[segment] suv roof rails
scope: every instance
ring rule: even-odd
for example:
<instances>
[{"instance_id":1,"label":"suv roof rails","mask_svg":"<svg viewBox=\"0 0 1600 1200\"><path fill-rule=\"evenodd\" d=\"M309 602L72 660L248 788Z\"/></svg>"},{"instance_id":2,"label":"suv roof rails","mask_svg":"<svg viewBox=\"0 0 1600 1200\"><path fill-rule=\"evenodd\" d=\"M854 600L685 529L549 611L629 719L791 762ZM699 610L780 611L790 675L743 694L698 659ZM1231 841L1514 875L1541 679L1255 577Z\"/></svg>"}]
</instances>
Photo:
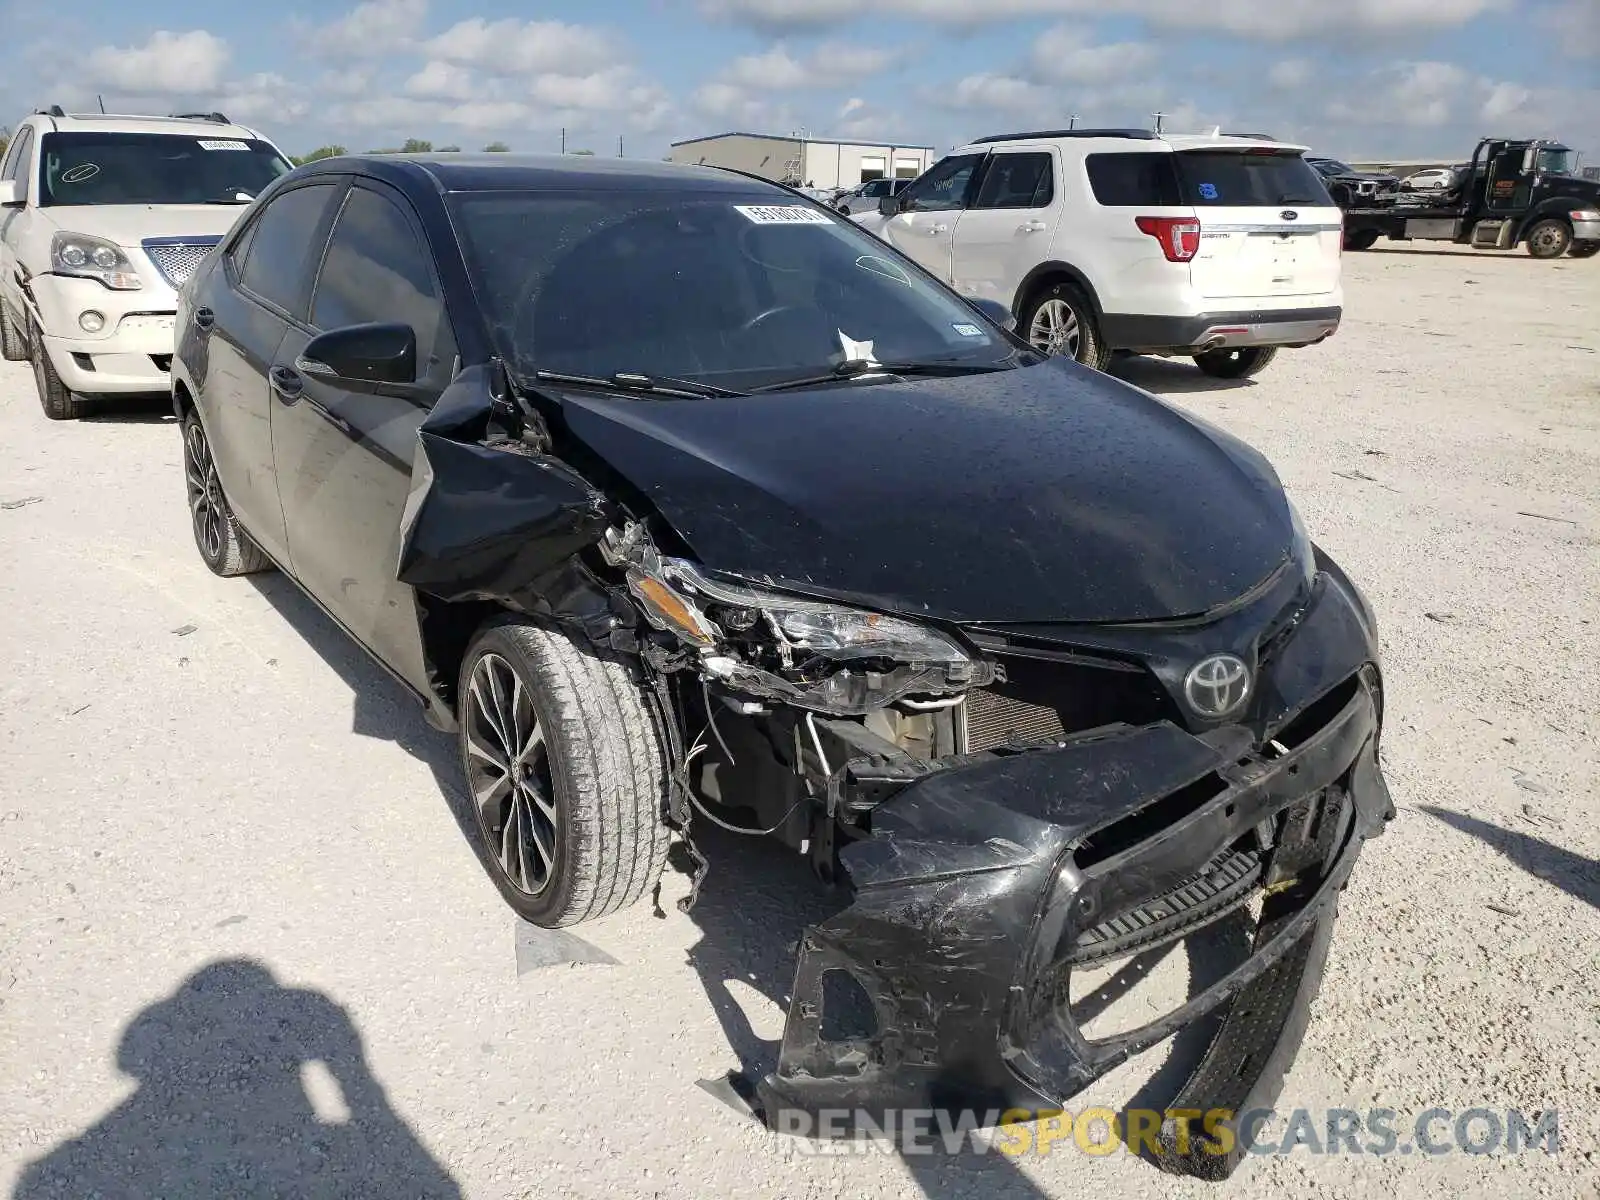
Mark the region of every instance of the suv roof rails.
<instances>
[{"instance_id":1,"label":"suv roof rails","mask_svg":"<svg viewBox=\"0 0 1600 1200\"><path fill-rule=\"evenodd\" d=\"M63 118L68 115L60 105L52 105L47 108L42 108L35 110L35 115L45 115L59 118Z\"/></svg>"},{"instance_id":2,"label":"suv roof rails","mask_svg":"<svg viewBox=\"0 0 1600 1200\"><path fill-rule=\"evenodd\" d=\"M201 120L214 123L225 124L231 124L228 118L220 112L214 111L210 112L187 112L170 114L176 119Z\"/></svg>"},{"instance_id":3,"label":"suv roof rails","mask_svg":"<svg viewBox=\"0 0 1600 1200\"><path fill-rule=\"evenodd\" d=\"M1113 137L1140 140L1156 140L1156 135L1149 130L1130 128L1073 128L988 135L973 139L970 144L982 144L1003 141L1066 137L1075 138L1086 137Z\"/></svg>"}]
</instances>

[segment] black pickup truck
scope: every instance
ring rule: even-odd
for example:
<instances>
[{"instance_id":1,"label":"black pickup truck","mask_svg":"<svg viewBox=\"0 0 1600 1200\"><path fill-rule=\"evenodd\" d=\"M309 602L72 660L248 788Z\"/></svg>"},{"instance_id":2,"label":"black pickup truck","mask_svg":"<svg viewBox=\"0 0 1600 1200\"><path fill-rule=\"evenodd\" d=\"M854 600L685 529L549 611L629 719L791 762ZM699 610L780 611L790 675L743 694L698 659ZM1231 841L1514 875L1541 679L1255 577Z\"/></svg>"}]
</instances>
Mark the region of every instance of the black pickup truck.
<instances>
[{"instance_id":1,"label":"black pickup truck","mask_svg":"<svg viewBox=\"0 0 1600 1200\"><path fill-rule=\"evenodd\" d=\"M1369 250L1382 236L1394 240L1445 240L1475 248L1510 249L1522 244L1533 257L1551 259L1567 254L1580 259L1600 253L1600 182L1583 178L1572 171L1573 151L1557 141L1488 138L1478 143L1468 168L1460 172L1453 187L1439 194L1396 192L1368 198L1354 198L1344 204L1344 246L1351 250Z\"/></svg>"}]
</instances>

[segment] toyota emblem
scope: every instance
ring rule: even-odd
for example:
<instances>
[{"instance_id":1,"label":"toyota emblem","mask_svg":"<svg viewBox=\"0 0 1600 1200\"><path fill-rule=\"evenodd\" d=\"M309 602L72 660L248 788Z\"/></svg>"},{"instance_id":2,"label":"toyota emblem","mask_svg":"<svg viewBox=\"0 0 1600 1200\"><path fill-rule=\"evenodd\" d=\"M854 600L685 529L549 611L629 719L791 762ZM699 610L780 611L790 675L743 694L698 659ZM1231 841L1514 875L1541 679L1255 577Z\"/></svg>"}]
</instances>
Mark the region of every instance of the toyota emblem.
<instances>
[{"instance_id":1,"label":"toyota emblem","mask_svg":"<svg viewBox=\"0 0 1600 1200\"><path fill-rule=\"evenodd\" d=\"M1294 210L1281 210L1280 215L1281 219L1285 221L1294 221L1298 219L1299 213Z\"/></svg>"},{"instance_id":2,"label":"toyota emblem","mask_svg":"<svg viewBox=\"0 0 1600 1200\"><path fill-rule=\"evenodd\" d=\"M1191 709L1199 716L1206 719L1219 719L1232 714L1244 704L1251 692L1251 671L1243 660L1233 654L1213 654L1202 659L1191 668L1184 680L1184 696Z\"/></svg>"}]
</instances>

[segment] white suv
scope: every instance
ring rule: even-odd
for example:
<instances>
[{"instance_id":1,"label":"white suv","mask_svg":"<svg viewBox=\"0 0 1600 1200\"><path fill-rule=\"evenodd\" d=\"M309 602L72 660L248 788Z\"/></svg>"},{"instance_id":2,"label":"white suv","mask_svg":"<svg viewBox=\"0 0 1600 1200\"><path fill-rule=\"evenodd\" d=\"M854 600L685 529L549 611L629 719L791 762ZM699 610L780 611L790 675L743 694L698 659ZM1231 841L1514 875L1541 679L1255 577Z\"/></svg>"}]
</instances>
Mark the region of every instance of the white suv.
<instances>
[{"instance_id":1,"label":"white suv","mask_svg":"<svg viewBox=\"0 0 1600 1200\"><path fill-rule=\"evenodd\" d=\"M182 115L168 118L67 114L56 107L30 115L17 127L0 168L0 352L11 361L31 360L41 405L53 420L83 416L91 397L168 392L178 288L259 191L293 166L278 148L252 129L230 123L219 113Z\"/></svg>"},{"instance_id":2,"label":"white suv","mask_svg":"<svg viewBox=\"0 0 1600 1200\"><path fill-rule=\"evenodd\" d=\"M1242 378L1259 372L1281 347L1306 347L1333 335L1341 320L1342 215L1300 147L1249 135L1158 135L1142 130L1075 129L986 137L948 155L872 214L855 219L970 298L1000 301L1018 317L1019 332L1038 348L1103 369L1113 351L1192 356L1202 370L1219 378Z\"/></svg>"}]
</instances>

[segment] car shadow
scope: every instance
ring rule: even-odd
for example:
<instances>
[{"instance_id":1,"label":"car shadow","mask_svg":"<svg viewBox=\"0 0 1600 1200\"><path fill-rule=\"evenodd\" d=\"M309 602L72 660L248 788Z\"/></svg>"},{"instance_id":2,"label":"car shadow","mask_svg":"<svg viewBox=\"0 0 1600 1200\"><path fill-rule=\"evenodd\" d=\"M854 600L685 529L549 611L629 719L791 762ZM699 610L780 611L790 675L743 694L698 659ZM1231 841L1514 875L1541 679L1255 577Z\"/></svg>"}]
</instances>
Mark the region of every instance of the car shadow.
<instances>
[{"instance_id":1,"label":"car shadow","mask_svg":"<svg viewBox=\"0 0 1600 1200\"><path fill-rule=\"evenodd\" d=\"M1419 805L1420 810L1457 830L1477 838L1498 852L1524 871L1549 883L1590 906L1600 909L1600 861L1589 859L1539 838L1518 831L1506 829L1470 816L1429 805Z\"/></svg>"},{"instance_id":2,"label":"car shadow","mask_svg":"<svg viewBox=\"0 0 1600 1200\"><path fill-rule=\"evenodd\" d=\"M1532 262L1542 262L1550 260L1537 260L1520 249L1497 250L1485 249L1478 250L1468 249L1429 249L1398 246L1388 246L1380 244L1365 251L1352 253L1377 253L1412 256L1444 257L1496 258L1505 259L1517 258Z\"/></svg>"},{"instance_id":3,"label":"car shadow","mask_svg":"<svg viewBox=\"0 0 1600 1200\"><path fill-rule=\"evenodd\" d=\"M454 820L476 853L484 853L472 805L462 782L455 739L427 724L422 707L413 694L389 675L292 581L277 570L249 576L249 582L336 673L352 695L351 732L356 735L390 741L429 768Z\"/></svg>"},{"instance_id":4,"label":"car shadow","mask_svg":"<svg viewBox=\"0 0 1600 1200\"><path fill-rule=\"evenodd\" d=\"M170 396L157 395L149 397L92 398L90 410L78 421L91 424L163 424L176 422Z\"/></svg>"},{"instance_id":5,"label":"car shadow","mask_svg":"<svg viewBox=\"0 0 1600 1200\"><path fill-rule=\"evenodd\" d=\"M460 1197L461 1189L392 1108L367 1063L360 1035L344 1009L321 991L282 986L264 965L247 958L212 962L185 980L172 995L143 1010L126 1026L117 1049L117 1067L138 1082L135 1092L88 1129L25 1167L13 1200L79 1197L360 1196Z\"/></svg>"},{"instance_id":6,"label":"car shadow","mask_svg":"<svg viewBox=\"0 0 1600 1200\"><path fill-rule=\"evenodd\" d=\"M1206 375L1188 359L1170 359L1150 356L1130 355L1115 359L1107 368L1106 373L1142 389L1157 393L1192 393L1237 390L1257 386L1254 379L1225 380Z\"/></svg>"}]
</instances>

